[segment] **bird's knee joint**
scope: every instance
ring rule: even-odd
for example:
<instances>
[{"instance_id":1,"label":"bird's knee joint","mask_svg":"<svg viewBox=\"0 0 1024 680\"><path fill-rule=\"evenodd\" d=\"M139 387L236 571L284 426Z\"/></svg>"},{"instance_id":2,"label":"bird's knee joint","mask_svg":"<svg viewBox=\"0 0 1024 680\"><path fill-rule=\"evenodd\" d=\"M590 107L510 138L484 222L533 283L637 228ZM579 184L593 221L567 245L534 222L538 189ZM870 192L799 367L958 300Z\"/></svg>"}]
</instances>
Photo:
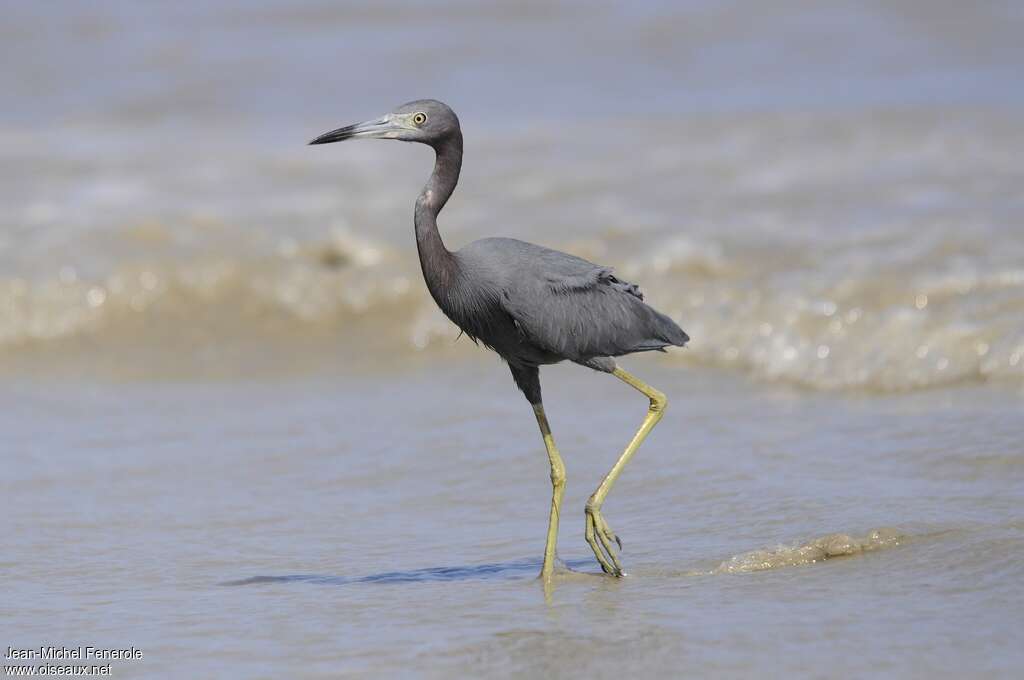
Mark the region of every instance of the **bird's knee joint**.
<instances>
[{"instance_id":1,"label":"bird's knee joint","mask_svg":"<svg viewBox=\"0 0 1024 680\"><path fill-rule=\"evenodd\" d=\"M550 475L552 486L556 488L564 487L566 482L567 477L564 468L555 468L553 467Z\"/></svg>"},{"instance_id":2,"label":"bird's knee joint","mask_svg":"<svg viewBox=\"0 0 1024 680\"><path fill-rule=\"evenodd\" d=\"M667 408L668 400L665 394L655 390L649 397L650 399L650 405L649 410L652 412L662 412Z\"/></svg>"}]
</instances>

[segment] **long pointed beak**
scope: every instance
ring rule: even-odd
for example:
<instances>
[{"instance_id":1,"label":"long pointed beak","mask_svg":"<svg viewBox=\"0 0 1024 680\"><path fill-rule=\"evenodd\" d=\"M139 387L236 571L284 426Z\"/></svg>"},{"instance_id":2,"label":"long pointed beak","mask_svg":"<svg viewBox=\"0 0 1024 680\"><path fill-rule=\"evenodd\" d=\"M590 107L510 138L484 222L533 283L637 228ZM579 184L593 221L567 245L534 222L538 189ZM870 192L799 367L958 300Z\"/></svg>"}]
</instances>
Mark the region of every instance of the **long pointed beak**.
<instances>
[{"instance_id":1,"label":"long pointed beak","mask_svg":"<svg viewBox=\"0 0 1024 680\"><path fill-rule=\"evenodd\" d=\"M356 138L395 138L403 128L392 120L389 115L378 119L347 126L323 134L310 141L310 145L326 144Z\"/></svg>"}]
</instances>

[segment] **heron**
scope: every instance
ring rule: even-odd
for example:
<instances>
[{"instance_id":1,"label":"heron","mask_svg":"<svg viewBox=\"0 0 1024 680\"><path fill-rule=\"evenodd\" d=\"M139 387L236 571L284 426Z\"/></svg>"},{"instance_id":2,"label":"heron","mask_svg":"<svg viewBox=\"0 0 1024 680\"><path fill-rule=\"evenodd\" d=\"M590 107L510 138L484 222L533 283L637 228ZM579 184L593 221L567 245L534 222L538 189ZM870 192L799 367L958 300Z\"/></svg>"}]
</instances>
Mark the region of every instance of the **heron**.
<instances>
[{"instance_id":1,"label":"heron","mask_svg":"<svg viewBox=\"0 0 1024 680\"><path fill-rule=\"evenodd\" d=\"M649 398L648 410L638 430L585 505L585 538L605 574L619 578L625 575L619 556L623 543L603 517L601 507L619 475L664 413L668 401L664 394L618 366L615 357L685 345L690 337L670 318L645 303L640 287L616 277L610 267L598 265L576 256L511 238L487 237L450 252L438 231L437 218L458 184L463 158L463 137L458 117L447 105L434 99L411 101L378 118L332 130L308 142L317 145L364 138L390 139L426 144L436 152L433 171L414 205L414 227L419 260L428 292L443 313L467 336L497 353L507 363L515 383L532 406L548 457L552 490L550 513L540 577L549 582L557 568L556 544L567 473L543 407L539 367L567 361L614 376Z\"/></svg>"}]
</instances>

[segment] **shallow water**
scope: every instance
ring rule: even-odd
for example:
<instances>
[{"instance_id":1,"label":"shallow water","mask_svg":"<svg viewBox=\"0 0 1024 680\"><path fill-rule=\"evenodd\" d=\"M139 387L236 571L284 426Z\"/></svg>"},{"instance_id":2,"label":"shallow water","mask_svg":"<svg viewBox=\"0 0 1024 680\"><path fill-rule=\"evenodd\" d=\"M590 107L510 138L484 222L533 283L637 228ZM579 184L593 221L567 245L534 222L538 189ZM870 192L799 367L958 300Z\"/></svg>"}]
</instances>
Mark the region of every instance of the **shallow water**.
<instances>
[{"instance_id":1,"label":"shallow water","mask_svg":"<svg viewBox=\"0 0 1024 680\"><path fill-rule=\"evenodd\" d=\"M932 3L780 3L770 11L752 3L516 4L516 9L406 2L364 7L262 3L177 3L158 9L113 2L73 5L56 15L43 4L21 4L0 25L1 86L8 95L0 120L0 433L4 601L0 645L137 646L145 659L113 662L114 677L571 676L1013 677L1024 661L1017 639L1024 607L1024 391L1024 131L1018 73L1024 17L1013 4L939 8ZM569 365L544 369L545 404L569 471L559 553L570 569L547 590L537 581L550 493L546 457L531 413L499 361L458 335L425 294L411 237L411 204L431 164L429 150L380 142L307 149L304 139L418 96L440 96L459 110L468 141L463 181L440 221L450 247L493 233L564 248L613 267L692 335L688 349L621 362L670 396L669 411L611 493L604 514L624 542L625 580L602 578L583 538L583 504L643 417L645 400L612 378Z\"/></svg>"},{"instance_id":2,"label":"shallow water","mask_svg":"<svg viewBox=\"0 0 1024 680\"><path fill-rule=\"evenodd\" d=\"M547 402L570 473L559 553L580 575L559 578L547 594L537 579L549 491L546 462L530 413L495 362L468 359L451 371L426 367L381 380L344 374L266 384L62 384L61 390L23 383L8 390L3 431L24 432L23 424L46 412L55 426L12 441L21 462L5 475L8 602L4 637L13 644L132 644L145 651L144 674L322 676L418 670L427 674L692 673L703 675L801 674L1012 675L1022 658L1013 641L1024 601L1019 584L1024 578L1019 394L974 388L888 397L829 396L753 384L715 372L679 370L659 360L630 362L673 396L669 413L609 497L605 515L625 542L626 580L601 578L583 539L583 503L645 410L643 399L606 376L561 367L548 371ZM808 561L801 544L837 531L858 536L886 526L895 539L875 551ZM773 551L763 570L729 569L757 549Z\"/></svg>"}]
</instances>

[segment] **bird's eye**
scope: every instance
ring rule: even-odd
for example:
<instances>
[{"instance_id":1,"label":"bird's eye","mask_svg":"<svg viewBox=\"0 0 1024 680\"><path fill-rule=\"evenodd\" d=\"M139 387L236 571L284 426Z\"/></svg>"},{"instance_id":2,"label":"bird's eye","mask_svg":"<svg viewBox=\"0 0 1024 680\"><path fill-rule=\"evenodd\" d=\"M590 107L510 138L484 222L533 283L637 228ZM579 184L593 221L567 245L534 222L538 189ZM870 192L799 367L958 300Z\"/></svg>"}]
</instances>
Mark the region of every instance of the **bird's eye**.
<instances>
[{"instance_id":1,"label":"bird's eye","mask_svg":"<svg viewBox=\"0 0 1024 680\"><path fill-rule=\"evenodd\" d=\"M417 126L422 126L427 120L427 114L420 112L415 114L412 118L412 122Z\"/></svg>"}]
</instances>

